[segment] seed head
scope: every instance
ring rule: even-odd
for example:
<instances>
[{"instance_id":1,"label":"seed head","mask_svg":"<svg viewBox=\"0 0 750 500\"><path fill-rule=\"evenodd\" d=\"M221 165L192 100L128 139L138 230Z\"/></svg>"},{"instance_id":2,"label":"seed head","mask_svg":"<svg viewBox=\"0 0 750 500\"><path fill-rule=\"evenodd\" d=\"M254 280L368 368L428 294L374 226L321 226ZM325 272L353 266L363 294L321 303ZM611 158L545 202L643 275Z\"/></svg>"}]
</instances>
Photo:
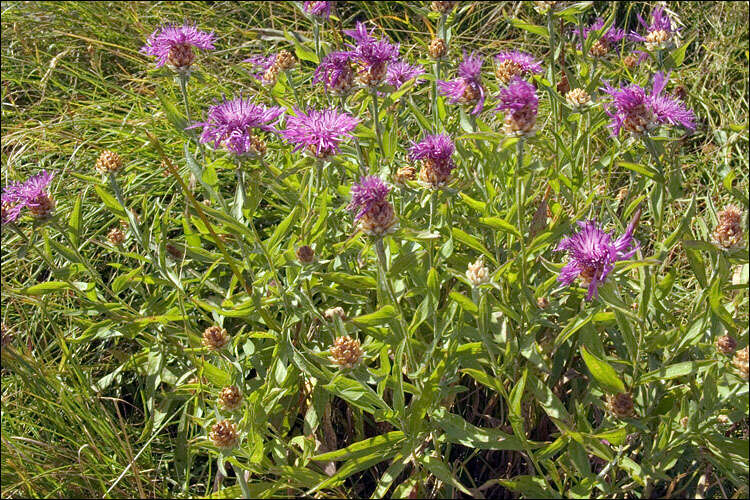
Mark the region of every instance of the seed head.
<instances>
[{"instance_id":1,"label":"seed head","mask_svg":"<svg viewBox=\"0 0 750 500\"><path fill-rule=\"evenodd\" d=\"M486 266L484 265L483 256L480 256L474 263L470 263L466 272L467 280L475 287L488 283L490 279L489 276L489 272Z\"/></svg>"},{"instance_id":2,"label":"seed head","mask_svg":"<svg viewBox=\"0 0 750 500\"><path fill-rule=\"evenodd\" d=\"M712 237L715 244L724 249L728 250L740 247L743 239L742 212L738 206L734 205L728 205L718 214L719 222L713 233Z\"/></svg>"},{"instance_id":3,"label":"seed head","mask_svg":"<svg viewBox=\"0 0 750 500\"><path fill-rule=\"evenodd\" d=\"M238 408L242 402L243 396L239 389L235 386L228 386L223 388L219 395L218 402L221 407L228 411L232 411Z\"/></svg>"},{"instance_id":4,"label":"seed head","mask_svg":"<svg viewBox=\"0 0 750 500\"><path fill-rule=\"evenodd\" d=\"M342 307L334 307L325 310L324 315L325 318L330 321L333 321L335 317L339 317L342 320L346 320L346 315Z\"/></svg>"},{"instance_id":5,"label":"seed head","mask_svg":"<svg viewBox=\"0 0 750 500\"><path fill-rule=\"evenodd\" d=\"M403 185L410 180L415 180L417 173L415 168L411 165L404 165L397 170L393 177L394 182Z\"/></svg>"},{"instance_id":6,"label":"seed head","mask_svg":"<svg viewBox=\"0 0 750 500\"><path fill-rule=\"evenodd\" d=\"M620 419L634 417L634 406L632 396L628 393L620 393L615 395L609 395L607 399L607 405L610 412Z\"/></svg>"},{"instance_id":7,"label":"seed head","mask_svg":"<svg viewBox=\"0 0 750 500\"><path fill-rule=\"evenodd\" d=\"M736 352L733 358L732 362L735 367L740 373L741 377L747 380L750 372L749 361L750 356L748 351L748 347L745 348Z\"/></svg>"},{"instance_id":8,"label":"seed head","mask_svg":"<svg viewBox=\"0 0 750 500\"><path fill-rule=\"evenodd\" d=\"M216 447L222 449L230 449L236 446L239 440L239 436L236 424L229 420L224 420L212 426L209 437Z\"/></svg>"},{"instance_id":9,"label":"seed head","mask_svg":"<svg viewBox=\"0 0 750 500\"><path fill-rule=\"evenodd\" d=\"M203 345L210 351L216 351L221 349L228 344L230 337L226 330L218 326L213 326L206 328L203 334L202 341Z\"/></svg>"},{"instance_id":10,"label":"seed head","mask_svg":"<svg viewBox=\"0 0 750 500\"><path fill-rule=\"evenodd\" d=\"M715 342L716 349L722 354L728 356L732 355L735 351L737 347L737 342L735 338L729 335L724 335L717 338Z\"/></svg>"},{"instance_id":11,"label":"seed head","mask_svg":"<svg viewBox=\"0 0 750 500\"><path fill-rule=\"evenodd\" d=\"M304 245L299 247L296 251L296 255L299 261L304 264L308 264L314 261L315 256L315 252L309 245Z\"/></svg>"},{"instance_id":12,"label":"seed head","mask_svg":"<svg viewBox=\"0 0 750 500\"><path fill-rule=\"evenodd\" d=\"M122 158L115 152L108 150L103 150L96 162L95 167L98 172L105 175L110 174L115 174L121 170L123 163Z\"/></svg>"},{"instance_id":13,"label":"seed head","mask_svg":"<svg viewBox=\"0 0 750 500\"><path fill-rule=\"evenodd\" d=\"M445 42L442 38L433 38L430 43L428 48L428 52L431 58L437 60L442 58L446 55L447 51L447 46Z\"/></svg>"},{"instance_id":14,"label":"seed head","mask_svg":"<svg viewBox=\"0 0 750 500\"><path fill-rule=\"evenodd\" d=\"M341 367L349 369L359 362L362 355L362 351L360 347L360 343L356 339L352 339L347 336L336 338L333 345L330 350L333 361Z\"/></svg>"},{"instance_id":15,"label":"seed head","mask_svg":"<svg viewBox=\"0 0 750 500\"><path fill-rule=\"evenodd\" d=\"M125 235L122 229L118 227L113 227L109 232L107 236L108 241L114 246L119 246L123 243L125 239Z\"/></svg>"},{"instance_id":16,"label":"seed head","mask_svg":"<svg viewBox=\"0 0 750 500\"><path fill-rule=\"evenodd\" d=\"M282 49L277 55L274 62L274 65L277 66L280 70L285 71L290 69L294 67L297 63L296 59L287 49Z\"/></svg>"},{"instance_id":17,"label":"seed head","mask_svg":"<svg viewBox=\"0 0 750 500\"><path fill-rule=\"evenodd\" d=\"M586 107L591 104L591 99L589 95L585 90L580 88L575 88L577 89L570 90L565 96L567 102L572 108L576 109L580 109Z\"/></svg>"}]
</instances>

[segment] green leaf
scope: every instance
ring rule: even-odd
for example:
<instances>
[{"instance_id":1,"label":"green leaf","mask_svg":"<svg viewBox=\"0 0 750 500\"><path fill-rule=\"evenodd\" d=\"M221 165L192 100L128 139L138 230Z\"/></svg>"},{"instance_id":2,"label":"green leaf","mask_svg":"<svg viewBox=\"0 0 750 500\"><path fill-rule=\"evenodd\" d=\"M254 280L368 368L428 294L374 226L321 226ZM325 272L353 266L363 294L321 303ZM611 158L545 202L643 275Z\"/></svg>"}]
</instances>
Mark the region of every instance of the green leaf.
<instances>
[{"instance_id":1,"label":"green leaf","mask_svg":"<svg viewBox=\"0 0 750 500\"><path fill-rule=\"evenodd\" d=\"M480 252L490 259L491 262L497 266L498 264L494 256L476 237L471 235L460 229L453 227L452 230L453 237L460 242L471 248Z\"/></svg>"},{"instance_id":2,"label":"green leaf","mask_svg":"<svg viewBox=\"0 0 750 500\"><path fill-rule=\"evenodd\" d=\"M613 368L605 361L597 357L588 350L585 345L581 345L580 349L583 360L596 381L609 393L625 393L626 390L624 385Z\"/></svg>"},{"instance_id":3,"label":"green leaf","mask_svg":"<svg viewBox=\"0 0 750 500\"><path fill-rule=\"evenodd\" d=\"M402 442L405 438L404 432L399 431L393 431L385 434L363 440L341 449L325 453L312 457L311 460L320 461L338 461L361 457L373 453L389 450L394 446Z\"/></svg>"},{"instance_id":4,"label":"green leaf","mask_svg":"<svg viewBox=\"0 0 750 500\"><path fill-rule=\"evenodd\" d=\"M546 27L536 25L528 23L518 19L513 18L510 21L513 26L520 29L539 35L545 38L549 38L549 35Z\"/></svg>"},{"instance_id":5,"label":"green leaf","mask_svg":"<svg viewBox=\"0 0 750 500\"><path fill-rule=\"evenodd\" d=\"M185 129L187 126L187 120L179 111L175 103L171 102L161 90L157 88L156 92L159 99L165 112L165 114L168 120L172 125L180 134L184 134Z\"/></svg>"},{"instance_id":6,"label":"green leaf","mask_svg":"<svg viewBox=\"0 0 750 500\"><path fill-rule=\"evenodd\" d=\"M469 423L460 416L449 412L444 408L440 408L432 412L430 419L445 431L448 442L457 443L473 448L479 449L502 450L519 450L523 449L522 443L514 436L495 429L477 427Z\"/></svg>"},{"instance_id":7,"label":"green leaf","mask_svg":"<svg viewBox=\"0 0 750 500\"><path fill-rule=\"evenodd\" d=\"M22 289L21 293L25 295L38 296L44 295L56 291L71 288L67 282L55 281L49 281L32 286Z\"/></svg>"},{"instance_id":8,"label":"green leaf","mask_svg":"<svg viewBox=\"0 0 750 500\"><path fill-rule=\"evenodd\" d=\"M561 498L559 494L555 491L549 492L542 478L534 476L523 475L517 476L510 480L498 479L498 483L507 488L521 493L527 498L550 499Z\"/></svg>"},{"instance_id":9,"label":"green leaf","mask_svg":"<svg viewBox=\"0 0 750 500\"><path fill-rule=\"evenodd\" d=\"M462 294L458 292L452 291L449 295L452 299L458 303L464 310L473 313L477 313L478 311L477 305L471 300Z\"/></svg>"},{"instance_id":10,"label":"green leaf","mask_svg":"<svg viewBox=\"0 0 750 500\"><path fill-rule=\"evenodd\" d=\"M396 317L396 309L391 305L387 305L374 312L351 319L352 322L359 326L366 327L370 327L388 323L390 319Z\"/></svg>"},{"instance_id":11,"label":"green leaf","mask_svg":"<svg viewBox=\"0 0 750 500\"><path fill-rule=\"evenodd\" d=\"M636 386L658 380L667 380L687 376L689 375L695 377L701 372L705 371L708 367L716 362L712 360L703 360L699 361L687 361L674 364L646 373L639 377Z\"/></svg>"},{"instance_id":12,"label":"green leaf","mask_svg":"<svg viewBox=\"0 0 750 500\"><path fill-rule=\"evenodd\" d=\"M432 474L445 483L449 484L458 489L463 493L470 496L473 496L471 492L458 481L453 475L447 465L436 457L430 456L419 456L419 460Z\"/></svg>"},{"instance_id":13,"label":"green leaf","mask_svg":"<svg viewBox=\"0 0 750 500\"><path fill-rule=\"evenodd\" d=\"M347 288L359 291L363 289L375 289L377 284L376 280L370 276L354 275L341 272L334 272L330 273L325 273L320 276L324 280L331 281Z\"/></svg>"},{"instance_id":14,"label":"green leaf","mask_svg":"<svg viewBox=\"0 0 750 500\"><path fill-rule=\"evenodd\" d=\"M479 223L486 225L494 229L508 233L520 238L520 233L517 228L507 221L499 217L479 217Z\"/></svg>"},{"instance_id":15,"label":"green leaf","mask_svg":"<svg viewBox=\"0 0 750 500\"><path fill-rule=\"evenodd\" d=\"M94 185L94 189L104 204L113 212L120 217L125 218L126 216L125 212L123 208L113 195L108 192L102 187L98 185Z\"/></svg>"},{"instance_id":16,"label":"green leaf","mask_svg":"<svg viewBox=\"0 0 750 500\"><path fill-rule=\"evenodd\" d=\"M641 174L649 178L657 181L661 183L665 183L664 177L656 169L639 164L628 162L619 162L617 166L620 166Z\"/></svg>"}]
</instances>

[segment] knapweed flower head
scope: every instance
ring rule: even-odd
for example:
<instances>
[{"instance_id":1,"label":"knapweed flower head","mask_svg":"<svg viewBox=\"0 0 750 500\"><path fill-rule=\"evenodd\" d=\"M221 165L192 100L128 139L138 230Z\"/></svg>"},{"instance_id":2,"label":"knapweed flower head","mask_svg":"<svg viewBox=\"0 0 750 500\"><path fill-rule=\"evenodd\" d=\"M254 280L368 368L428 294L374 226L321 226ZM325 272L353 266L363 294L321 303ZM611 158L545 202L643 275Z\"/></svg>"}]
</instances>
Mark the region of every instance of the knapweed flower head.
<instances>
[{"instance_id":1,"label":"knapweed flower head","mask_svg":"<svg viewBox=\"0 0 750 500\"><path fill-rule=\"evenodd\" d=\"M690 130L695 130L695 114L687 108L680 99L663 93L669 78L662 73L656 73L653 79L651 94L638 85L634 84L616 89L605 82L602 90L611 96L612 100L606 110L611 120L610 127L615 137L622 128L634 134L640 134L664 124L678 125Z\"/></svg>"},{"instance_id":2,"label":"knapweed flower head","mask_svg":"<svg viewBox=\"0 0 750 500\"><path fill-rule=\"evenodd\" d=\"M143 53L157 57L156 66L161 67L166 64L171 68L180 71L185 71L192 65L194 58L192 47L196 47L202 50L213 50L215 37L213 32L208 33L198 30L196 25L186 22L181 26L170 24L160 27L149 36L145 45L139 50Z\"/></svg>"},{"instance_id":3,"label":"knapweed flower head","mask_svg":"<svg viewBox=\"0 0 750 500\"><path fill-rule=\"evenodd\" d=\"M304 148L315 157L323 159L339 152L339 143L346 138L352 138L351 133L359 123L359 119L338 111L334 108L320 110L311 109L305 113L299 110L295 110L295 116L288 116L286 129L280 132L288 142L296 145L294 150L297 151Z\"/></svg>"},{"instance_id":4,"label":"knapweed flower head","mask_svg":"<svg viewBox=\"0 0 750 500\"><path fill-rule=\"evenodd\" d=\"M712 240L719 248L727 250L738 248L742 245L743 239L742 210L736 205L728 205L723 210L718 213L718 223L712 234Z\"/></svg>"},{"instance_id":5,"label":"knapweed flower head","mask_svg":"<svg viewBox=\"0 0 750 500\"><path fill-rule=\"evenodd\" d=\"M200 143L214 143L214 148L223 147L233 154L262 156L266 150L266 144L254 134L258 130L273 132L277 132L273 126L283 113L283 107L267 107L262 104L256 103L250 98L245 98L241 96L230 100L225 99L209 108L206 121L194 125L188 128L202 127L203 131L200 137Z\"/></svg>"},{"instance_id":6,"label":"knapweed flower head","mask_svg":"<svg viewBox=\"0 0 750 500\"><path fill-rule=\"evenodd\" d=\"M473 53L467 56L464 50L463 61L459 64L458 71L458 78L448 81L438 81L438 87L441 94L447 97L451 104L472 104L476 103L470 114L477 115L482 111L485 99L485 91L481 81L481 73L482 59L480 55Z\"/></svg>"},{"instance_id":7,"label":"knapweed flower head","mask_svg":"<svg viewBox=\"0 0 750 500\"><path fill-rule=\"evenodd\" d=\"M647 32L645 36L634 32L630 33L630 38L635 41L644 42L649 50L657 48L663 49L674 46L674 40L678 34L679 29L673 27L673 22L662 6L657 6L651 11L650 22L648 24L638 13L637 17L640 24L645 28Z\"/></svg>"},{"instance_id":8,"label":"knapweed flower head","mask_svg":"<svg viewBox=\"0 0 750 500\"><path fill-rule=\"evenodd\" d=\"M255 71L250 75L254 78L267 86L271 86L275 84L277 80L279 72L284 69L278 64L279 54L271 54L266 56L260 55L255 55L243 60L242 62L246 62L251 64Z\"/></svg>"},{"instance_id":9,"label":"knapweed flower head","mask_svg":"<svg viewBox=\"0 0 750 500\"><path fill-rule=\"evenodd\" d=\"M364 23L358 22L354 30L347 30L343 32L355 40L356 45L347 45L351 52L352 58L359 65L358 76L361 83L367 86L377 86L383 81L387 74L388 63L396 61L399 55L399 44L395 45L386 40L378 40L367 29Z\"/></svg>"},{"instance_id":10,"label":"knapweed flower head","mask_svg":"<svg viewBox=\"0 0 750 500\"><path fill-rule=\"evenodd\" d=\"M7 185L0 196L0 204L2 208L2 224L16 221L21 214L23 208L27 208L36 219L45 219L51 215L55 206L54 199L48 194L48 187L55 174L44 170L40 173L31 177L24 182L12 182Z\"/></svg>"},{"instance_id":11,"label":"knapweed flower head","mask_svg":"<svg viewBox=\"0 0 750 500\"><path fill-rule=\"evenodd\" d=\"M587 302L598 296L598 287L606 281L608 275L614 268L616 262L630 259L640 246L633 238L633 234L640 218L640 210L631 222L622 236L613 242L611 235L599 228L595 222L590 220L578 223L581 229L578 233L563 239L554 251L568 251L569 261L560 272L557 280L568 286L579 276L588 287Z\"/></svg>"},{"instance_id":12,"label":"knapweed flower head","mask_svg":"<svg viewBox=\"0 0 750 500\"><path fill-rule=\"evenodd\" d=\"M519 136L526 136L532 134L535 126L538 107L538 99L534 85L516 76L507 87L503 88L498 96L499 102L496 111L505 111L504 126L504 132L510 135Z\"/></svg>"},{"instance_id":13,"label":"knapweed flower head","mask_svg":"<svg viewBox=\"0 0 750 500\"><path fill-rule=\"evenodd\" d=\"M613 25L605 32L601 36L598 40L593 43L590 49L590 54L595 57L601 57L607 54L611 48L616 50L619 43L626 35L624 30ZM591 32L601 30L604 26L604 18L598 18L589 26L583 28L582 37L585 41ZM577 28L572 31L577 37L581 36L581 31Z\"/></svg>"},{"instance_id":14,"label":"knapweed flower head","mask_svg":"<svg viewBox=\"0 0 750 500\"><path fill-rule=\"evenodd\" d=\"M515 50L498 53L494 58L497 64L496 72L495 73L498 79L502 84L507 85L514 76L520 76L530 73L542 73L542 65L530 54Z\"/></svg>"},{"instance_id":15,"label":"knapweed flower head","mask_svg":"<svg viewBox=\"0 0 750 500\"><path fill-rule=\"evenodd\" d=\"M449 136L445 134L425 136L423 140L418 143L412 143L410 150L410 158L414 161L421 160L421 167L419 175L421 183L432 188L438 188L450 181L451 172L455 168L455 164L452 159L452 155L455 151L455 147L453 142Z\"/></svg>"},{"instance_id":16,"label":"knapweed flower head","mask_svg":"<svg viewBox=\"0 0 750 500\"><path fill-rule=\"evenodd\" d=\"M385 80L387 84L398 90L404 83L425 73L425 71L420 65L411 65L404 61L399 60L389 64L387 70Z\"/></svg>"},{"instance_id":17,"label":"knapweed flower head","mask_svg":"<svg viewBox=\"0 0 750 500\"><path fill-rule=\"evenodd\" d=\"M303 5L303 10L308 14L319 17L323 17L327 19L330 17L331 7L332 1L305 1Z\"/></svg>"},{"instance_id":18,"label":"knapweed flower head","mask_svg":"<svg viewBox=\"0 0 750 500\"><path fill-rule=\"evenodd\" d=\"M377 176L366 176L351 188L351 200L346 209L355 214L354 220L365 233L372 236L379 236L387 233L394 229L396 222L393 208L387 198L391 188Z\"/></svg>"},{"instance_id":19,"label":"knapweed flower head","mask_svg":"<svg viewBox=\"0 0 750 500\"><path fill-rule=\"evenodd\" d=\"M313 83L317 84L322 82L325 88L338 95L346 95L352 87L354 78L354 72L351 65L353 56L351 52L347 51L337 51L329 53L325 56L315 71L313 79Z\"/></svg>"}]
</instances>

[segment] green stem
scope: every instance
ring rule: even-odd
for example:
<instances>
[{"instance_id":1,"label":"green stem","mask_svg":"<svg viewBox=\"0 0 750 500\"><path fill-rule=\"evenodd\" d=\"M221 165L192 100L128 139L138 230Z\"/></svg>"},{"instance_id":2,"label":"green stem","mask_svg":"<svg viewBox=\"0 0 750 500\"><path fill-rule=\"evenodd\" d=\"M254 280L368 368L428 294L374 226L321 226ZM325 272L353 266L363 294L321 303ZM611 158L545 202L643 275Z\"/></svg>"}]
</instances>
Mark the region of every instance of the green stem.
<instances>
[{"instance_id":1,"label":"green stem","mask_svg":"<svg viewBox=\"0 0 750 500\"><path fill-rule=\"evenodd\" d=\"M379 148L382 155L385 156L380 127L379 118L379 111L377 93L375 87L372 87L371 96L372 94L373 114L373 129L377 136Z\"/></svg>"},{"instance_id":2,"label":"green stem","mask_svg":"<svg viewBox=\"0 0 750 500\"><path fill-rule=\"evenodd\" d=\"M390 300L396 309L399 317L399 322L402 332L402 337L406 345L409 361L415 360L412 355L408 337L408 329L400 305L397 300L390 280L387 275L387 271L388 267L384 249L383 238L379 236L374 242L379 264L379 277L381 281L381 286L385 286Z\"/></svg>"},{"instance_id":3,"label":"green stem","mask_svg":"<svg viewBox=\"0 0 750 500\"><path fill-rule=\"evenodd\" d=\"M299 97L296 87L294 83L293 78L289 70L284 70L284 74L286 75L287 83L291 88L299 109L303 109L303 104Z\"/></svg>"},{"instance_id":4,"label":"green stem","mask_svg":"<svg viewBox=\"0 0 750 500\"><path fill-rule=\"evenodd\" d=\"M242 498L247 499L252 498L248 484L245 477L245 471L239 467L235 467L235 471L238 483L242 492Z\"/></svg>"},{"instance_id":5,"label":"green stem","mask_svg":"<svg viewBox=\"0 0 750 500\"><path fill-rule=\"evenodd\" d=\"M181 74L178 78L180 88L183 99L186 117L188 124L192 123L191 115L188 100L187 85L189 77L187 74ZM202 143L198 139L195 129L186 130L197 144L201 155L201 163L205 166L205 152Z\"/></svg>"},{"instance_id":6,"label":"green stem","mask_svg":"<svg viewBox=\"0 0 750 500\"><path fill-rule=\"evenodd\" d=\"M524 140L521 138L517 144L517 158L515 176L516 181L515 192L515 199L519 231L520 235L519 239L521 250L520 260L521 282L521 303L523 308L526 301L526 290L527 282L526 278L525 243L524 210L523 187L523 176L522 176ZM521 314L522 328L525 318L525 314Z\"/></svg>"}]
</instances>

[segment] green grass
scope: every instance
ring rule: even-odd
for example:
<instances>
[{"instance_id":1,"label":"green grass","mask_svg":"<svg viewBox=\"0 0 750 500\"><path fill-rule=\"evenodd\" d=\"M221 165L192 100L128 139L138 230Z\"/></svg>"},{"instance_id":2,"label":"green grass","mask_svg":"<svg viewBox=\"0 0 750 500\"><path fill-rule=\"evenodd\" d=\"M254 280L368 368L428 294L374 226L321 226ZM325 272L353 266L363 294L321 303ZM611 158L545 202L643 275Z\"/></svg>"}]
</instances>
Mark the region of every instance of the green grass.
<instances>
[{"instance_id":1,"label":"green grass","mask_svg":"<svg viewBox=\"0 0 750 500\"><path fill-rule=\"evenodd\" d=\"M404 440L334 459L340 474L346 467L357 467L338 483L321 488L324 497L372 495L378 485L390 495L747 496L748 391L728 362L715 353L711 342L724 332L733 333L744 348L748 341L747 241L739 252L726 257L692 242L710 242L718 211L731 202L748 209L748 3L670 3L683 24L684 63L672 73L671 91L680 83L700 120L696 134L663 143L667 199L662 205L652 201L656 183L612 161L614 150L601 112L585 146L574 146L570 128L552 116L550 96L540 91L539 138L527 145L525 213L534 211L549 184L553 189L548 235L529 251L529 290L536 297L549 296L551 309L538 313L519 302L518 238L477 222L480 216L516 221L512 176L514 149L489 141L460 141L462 192L436 208L436 244L414 235L429 228L429 199L412 190L394 202L405 231L385 245L407 323L423 314L401 380L394 346L395 314L336 325L363 342L370 369L327 381L335 373L323 354L337 330L319 321L321 310L342 304L351 318L392 307L378 283L376 250L363 237L352 240L346 187L357 176L354 150L327 172L327 191L315 201L321 229L303 234L303 217L296 217L271 250L280 277L286 284L311 280L283 297L269 290L274 273L256 247L248 258L239 242L252 239L247 230L211 218L261 302L253 303L233 278L216 244L199 225L195 210L186 218L185 197L174 177L163 175L162 159L149 140L152 134L188 180L184 145L189 141L173 129L162 99L183 113L179 88L166 71L137 51L154 28L165 21L197 20L200 28L217 33L217 51L198 57L201 82L192 79L189 87L189 105L195 120L209 103L242 90L270 100L269 92L257 87L239 61L253 54L289 47L284 30L312 39L311 24L293 3L2 3L2 181L21 180L43 168L57 172L52 188L62 224L80 252L117 296L114 300L93 279L83 260L53 245L68 245L55 227L21 228L33 243L27 244L15 232L2 228L2 322L14 335L2 351L2 497L201 497L240 494L231 466L227 478L216 475L218 454L205 437L214 419L216 393L230 380L245 387L243 451L227 462L250 471L253 495L304 495L327 478L323 461L309 461L323 450L333 451L389 432L404 432ZM553 292L555 267L562 261L552 250L574 221L588 215L607 221L619 234L644 193L639 233L644 258L658 261L623 272L617 283L628 302L640 302L640 323L606 303L597 309L600 315L551 353L549 348L564 328L590 312L571 290ZM546 39L513 26L511 17L543 26L545 20L526 3L461 2L450 53L479 48L487 56L512 47L551 60ZM271 165L285 175L252 169L249 196L259 204L253 219L262 239L267 240L309 192L304 177L312 166L279 142L269 144ZM347 2L339 8L340 27L353 28L355 21L369 19L402 45L401 54L425 63L424 49L438 20L428 17L425 2ZM93 168L101 149L120 152L127 170L117 179L161 261L151 262L128 230L129 239L121 250L108 244L107 232L127 219L116 201L108 206L101 197L112 191ZM604 392L578 352L584 345L616 368L645 416L622 424L604 411ZM422 134L405 98L412 99L430 120L430 84L403 98L402 107L383 118L398 123L397 169L408 141ZM499 285L472 309L471 290L458 280L479 253L475 240L498 262L489 266ZM236 339L237 365L208 355L200 347L199 333L220 320ZM633 464L618 462L601 480L603 454L597 433L625 428L620 449ZM209 154L224 199L234 197L234 168L221 154ZM671 364L698 362L688 376L636 384L638 376ZM295 263L293 248L313 242L321 262L308 275ZM514 439L524 434L533 448L503 450L480 444L502 432ZM655 167L641 145L624 142L616 160ZM636 359L621 355L621 315L639 337ZM296 83L305 101L322 102L309 79L315 64L306 61ZM50 281L69 279L97 292L29 288ZM400 422L375 413L368 394L404 413ZM492 360L477 324L486 306L490 341L502 361ZM619 3L617 20L626 19L635 30L635 14L644 2ZM444 104L454 137L467 133L455 106ZM371 165L378 163L374 136L357 131ZM627 78L616 56L599 68L610 78ZM569 72L584 67L568 42ZM450 417L472 426L464 436L449 425ZM185 260L166 257L168 244L187 252ZM607 5L593 5L585 19L612 12ZM436 278L430 278L426 252L436 253ZM527 330L511 318L515 310L528 315ZM293 103L291 93L282 84L273 96ZM719 412L730 416L731 427L717 431ZM466 174L480 163L487 178L477 180ZM489 129L500 131L501 121L484 114ZM336 30L325 30L326 42L340 43ZM50 255L59 271L54 273L39 255ZM498 86L485 68L487 84L495 96ZM208 385L199 387L189 382L200 372ZM271 328L260 309L284 326ZM649 72L636 70L635 79L645 84ZM668 249L658 242L676 233ZM649 299L643 283L656 285ZM183 292L168 281L177 275ZM406 401L396 401L402 383Z\"/></svg>"}]
</instances>

